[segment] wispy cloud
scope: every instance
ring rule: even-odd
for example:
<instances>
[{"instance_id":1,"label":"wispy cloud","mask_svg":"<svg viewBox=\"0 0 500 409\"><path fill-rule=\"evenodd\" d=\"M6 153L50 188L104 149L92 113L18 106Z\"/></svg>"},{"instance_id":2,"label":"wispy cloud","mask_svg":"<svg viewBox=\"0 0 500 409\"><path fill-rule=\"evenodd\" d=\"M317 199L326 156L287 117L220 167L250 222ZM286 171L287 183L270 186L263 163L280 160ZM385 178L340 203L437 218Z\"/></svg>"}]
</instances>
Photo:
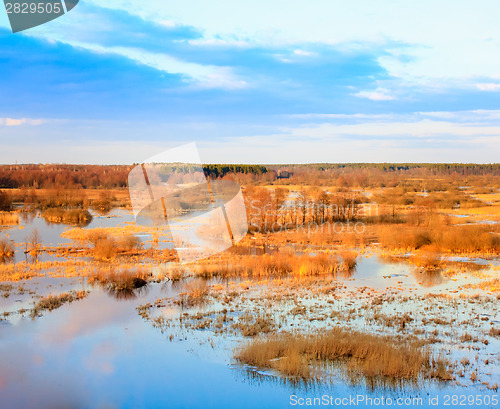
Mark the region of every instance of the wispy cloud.
<instances>
[{"instance_id":1,"label":"wispy cloud","mask_svg":"<svg viewBox=\"0 0 500 409\"><path fill-rule=\"evenodd\" d=\"M480 83L476 84L477 88L481 90L482 91L500 91L500 84L498 83Z\"/></svg>"},{"instance_id":2,"label":"wispy cloud","mask_svg":"<svg viewBox=\"0 0 500 409\"><path fill-rule=\"evenodd\" d=\"M20 118L0 118L0 126L17 126L26 125L33 126L40 125L46 122L46 121L42 119Z\"/></svg>"},{"instance_id":3,"label":"wispy cloud","mask_svg":"<svg viewBox=\"0 0 500 409\"><path fill-rule=\"evenodd\" d=\"M389 90L380 88L377 89L372 91L361 91L354 94L354 96L362 98L365 98L374 101L389 101L395 99L395 97L391 95L390 94Z\"/></svg>"},{"instance_id":4,"label":"wispy cloud","mask_svg":"<svg viewBox=\"0 0 500 409\"><path fill-rule=\"evenodd\" d=\"M104 3L89 0L62 18L16 36L0 28L0 70L0 138L9 138L8 148L1 151L0 161L21 160L27 153L20 136L29 137L33 147L43 138L45 148L30 152L32 160L72 161L67 156L84 161L124 161L159 144L187 138L205 141L209 160L231 162L356 161L377 160L464 160L493 161L498 155L500 114L499 85L500 60L493 57L500 52L498 24L478 8L474 10L447 0L438 5L425 0L409 10L395 7L391 0L363 1L362 14L358 8L336 5L335 13L328 13L333 4L327 0L319 0L326 19L311 18L319 14L303 0L288 6L287 19L277 19L283 8L264 0L227 3L224 16L207 1L168 3L158 0L131 4L130 0L110 0ZM427 21L428 31L410 22ZM80 140L88 140L93 137L90 147L81 147ZM499 7L495 2L484 0L493 11Z\"/></svg>"}]
</instances>

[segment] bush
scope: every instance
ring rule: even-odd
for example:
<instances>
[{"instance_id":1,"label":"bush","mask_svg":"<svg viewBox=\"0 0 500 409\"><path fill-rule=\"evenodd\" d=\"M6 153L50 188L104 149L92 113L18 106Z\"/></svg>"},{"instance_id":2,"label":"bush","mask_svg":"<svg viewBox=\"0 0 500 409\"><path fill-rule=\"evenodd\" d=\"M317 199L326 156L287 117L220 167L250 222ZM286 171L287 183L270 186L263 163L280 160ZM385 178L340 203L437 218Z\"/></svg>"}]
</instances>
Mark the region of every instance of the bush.
<instances>
[{"instance_id":1,"label":"bush","mask_svg":"<svg viewBox=\"0 0 500 409\"><path fill-rule=\"evenodd\" d=\"M94 247L93 252L95 259L106 260L110 260L117 256L118 250L116 243L114 239L110 237L102 237L96 241Z\"/></svg>"},{"instance_id":2,"label":"bush","mask_svg":"<svg viewBox=\"0 0 500 409\"><path fill-rule=\"evenodd\" d=\"M122 250L129 251L135 250L140 248L141 246L141 241L137 236L133 235L125 235L127 236L120 237L118 240L118 245Z\"/></svg>"},{"instance_id":3,"label":"bush","mask_svg":"<svg viewBox=\"0 0 500 409\"><path fill-rule=\"evenodd\" d=\"M2 238L1 240L0 238L0 261L4 261L13 257L15 253L15 248L13 242Z\"/></svg>"},{"instance_id":4,"label":"bush","mask_svg":"<svg viewBox=\"0 0 500 409\"><path fill-rule=\"evenodd\" d=\"M92 220L92 215L86 210L76 209L70 210L66 210L59 208L49 208L42 213L42 217L48 222L53 223L59 223L79 225L88 225Z\"/></svg>"},{"instance_id":5,"label":"bush","mask_svg":"<svg viewBox=\"0 0 500 409\"><path fill-rule=\"evenodd\" d=\"M11 211L12 209L12 200L9 194L6 192L2 190L0 190L0 211Z\"/></svg>"},{"instance_id":6,"label":"bush","mask_svg":"<svg viewBox=\"0 0 500 409\"><path fill-rule=\"evenodd\" d=\"M12 225L19 224L19 215L18 213L6 212L0 212L0 225Z\"/></svg>"},{"instance_id":7,"label":"bush","mask_svg":"<svg viewBox=\"0 0 500 409\"><path fill-rule=\"evenodd\" d=\"M95 210L102 214L106 214L110 212L113 207L113 202L116 201L116 198L107 196L106 195L105 193L101 193L98 199L93 200L91 203L91 207Z\"/></svg>"},{"instance_id":8,"label":"bush","mask_svg":"<svg viewBox=\"0 0 500 409\"><path fill-rule=\"evenodd\" d=\"M136 270L124 270L118 271L112 270L110 271L102 270L92 273L88 276L88 281L91 285L96 283L100 285L111 295L119 299L129 299L137 297L136 291L148 286L148 281L146 281L152 277L152 274L142 269L138 269Z\"/></svg>"}]
</instances>

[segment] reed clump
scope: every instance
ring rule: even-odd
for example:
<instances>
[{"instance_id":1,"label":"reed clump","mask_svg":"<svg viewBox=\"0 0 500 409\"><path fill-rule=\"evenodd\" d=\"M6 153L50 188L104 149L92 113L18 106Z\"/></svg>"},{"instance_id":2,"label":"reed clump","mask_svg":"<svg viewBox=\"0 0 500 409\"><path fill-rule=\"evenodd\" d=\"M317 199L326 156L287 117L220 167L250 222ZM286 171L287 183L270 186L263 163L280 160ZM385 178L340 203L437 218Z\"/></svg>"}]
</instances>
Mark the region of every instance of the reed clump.
<instances>
[{"instance_id":1,"label":"reed clump","mask_svg":"<svg viewBox=\"0 0 500 409\"><path fill-rule=\"evenodd\" d=\"M116 237L111 236L102 229L94 229L87 232L82 238L91 246L93 255L98 260L109 261L115 258L120 254L126 253L130 255L132 253L137 253L138 250L142 249L142 243L139 238L132 234L128 234Z\"/></svg>"},{"instance_id":2,"label":"reed clump","mask_svg":"<svg viewBox=\"0 0 500 409\"><path fill-rule=\"evenodd\" d=\"M0 211L8 211L12 210L13 204L12 198L10 194L5 191L1 190L0 191Z\"/></svg>"},{"instance_id":3,"label":"reed clump","mask_svg":"<svg viewBox=\"0 0 500 409\"><path fill-rule=\"evenodd\" d=\"M442 260L438 253L432 252L424 252L420 253L410 256L410 262L426 271L437 271L441 269L443 264Z\"/></svg>"},{"instance_id":4,"label":"reed clump","mask_svg":"<svg viewBox=\"0 0 500 409\"><path fill-rule=\"evenodd\" d=\"M357 260L358 256L357 252L344 250L340 254L340 255L342 262L343 271L348 273L353 271L356 268L357 264Z\"/></svg>"},{"instance_id":5,"label":"reed clump","mask_svg":"<svg viewBox=\"0 0 500 409\"><path fill-rule=\"evenodd\" d=\"M288 377L296 377L308 380L316 380L320 378L319 369L324 368L326 364L342 364L352 376L362 375L364 378L415 381L421 378L428 378L451 379L450 373L446 370L448 363L442 360L433 358L429 351L409 342L402 342L392 338L345 330L337 327L330 330L324 330L308 334L283 332L266 337L255 338L236 350L234 356L239 362L249 365L272 369Z\"/></svg>"},{"instance_id":6,"label":"reed clump","mask_svg":"<svg viewBox=\"0 0 500 409\"><path fill-rule=\"evenodd\" d=\"M141 241L137 236L130 234L117 238L117 245L121 250L129 252L132 251L140 249L142 245Z\"/></svg>"},{"instance_id":7,"label":"reed clump","mask_svg":"<svg viewBox=\"0 0 500 409\"><path fill-rule=\"evenodd\" d=\"M253 337L259 335L266 334L274 331L276 326L274 321L269 314L256 314L244 313L232 326L232 328L239 331L243 336L248 337Z\"/></svg>"},{"instance_id":8,"label":"reed clump","mask_svg":"<svg viewBox=\"0 0 500 409\"><path fill-rule=\"evenodd\" d=\"M91 284L99 284L109 291L118 293L120 292L124 292L141 288L147 285L148 281L152 276L151 273L143 269L139 269L113 270L109 271L109 270L102 269L91 273L88 277L88 282Z\"/></svg>"},{"instance_id":9,"label":"reed clump","mask_svg":"<svg viewBox=\"0 0 500 409\"><path fill-rule=\"evenodd\" d=\"M175 283L182 280L186 277L187 273L184 267L178 265L173 267L169 270L167 275L170 280Z\"/></svg>"},{"instance_id":10,"label":"reed clump","mask_svg":"<svg viewBox=\"0 0 500 409\"><path fill-rule=\"evenodd\" d=\"M115 258L118 252L118 248L116 243L114 239L109 237L103 237L96 242L94 246L93 253L95 258L99 260L110 260Z\"/></svg>"},{"instance_id":11,"label":"reed clump","mask_svg":"<svg viewBox=\"0 0 500 409\"><path fill-rule=\"evenodd\" d=\"M20 221L19 215L18 213L6 212L0 212L0 225L15 225L19 224L19 219Z\"/></svg>"},{"instance_id":12,"label":"reed clump","mask_svg":"<svg viewBox=\"0 0 500 409\"><path fill-rule=\"evenodd\" d=\"M49 208L42 212L42 216L47 222L54 223L60 223L74 225L78 225L82 226L87 225L92 221L92 217L91 213L87 210L81 209L72 209L68 210L61 208Z\"/></svg>"},{"instance_id":13,"label":"reed clump","mask_svg":"<svg viewBox=\"0 0 500 409\"><path fill-rule=\"evenodd\" d=\"M496 328L492 327L489 332L488 334L492 337L495 337L500 338L500 328Z\"/></svg>"},{"instance_id":14,"label":"reed clump","mask_svg":"<svg viewBox=\"0 0 500 409\"><path fill-rule=\"evenodd\" d=\"M196 279L186 283L184 287L185 291L179 294L178 304L185 308L187 308L205 304L209 295L209 288L206 281L200 279Z\"/></svg>"},{"instance_id":15,"label":"reed clump","mask_svg":"<svg viewBox=\"0 0 500 409\"><path fill-rule=\"evenodd\" d=\"M41 312L45 310L51 311L55 309L59 308L66 303L70 303L76 300L80 300L86 297L88 293L85 291L79 291L75 292L67 292L56 295L49 295L40 299L35 305L31 311L31 317L34 318L40 315Z\"/></svg>"},{"instance_id":16,"label":"reed clump","mask_svg":"<svg viewBox=\"0 0 500 409\"><path fill-rule=\"evenodd\" d=\"M377 231L377 237L381 244L385 247L397 249L407 249L414 250L430 248L439 251L447 251L459 253L478 252L496 253L500 252L500 239L498 235L492 234L491 229L487 226L478 225L464 226L438 226L425 228L406 225L398 225L397 227L391 226L381 226Z\"/></svg>"},{"instance_id":17,"label":"reed clump","mask_svg":"<svg viewBox=\"0 0 500 409\"><path fill-rule=\"evenodd\" d=\"M350 260L342 262L337 257L322 253L315 255L304 254L302 255L297 255L293 253L277 253L270 255L266 254L261 256L242 256L227 262L209 263L204 263L197 267L196 275L203 278L224 277L251 277L258 278L294 276L301 277L329 275L333 275L343 268L352 269L355 264L356 253L350 253Z\"/></svg>"},{"instance_id":18,"label":"reed clump","mask_svg":"<svg viewBox=\"0 0 500 409\"><path fill-rule=\"evenodd\" d=\"M15 253L15 247L13 242L8 240L4 238L3 238L1 239L0 240L0 261L4 261L9 259L13 257Z\"/></svg>"}]
</instances>

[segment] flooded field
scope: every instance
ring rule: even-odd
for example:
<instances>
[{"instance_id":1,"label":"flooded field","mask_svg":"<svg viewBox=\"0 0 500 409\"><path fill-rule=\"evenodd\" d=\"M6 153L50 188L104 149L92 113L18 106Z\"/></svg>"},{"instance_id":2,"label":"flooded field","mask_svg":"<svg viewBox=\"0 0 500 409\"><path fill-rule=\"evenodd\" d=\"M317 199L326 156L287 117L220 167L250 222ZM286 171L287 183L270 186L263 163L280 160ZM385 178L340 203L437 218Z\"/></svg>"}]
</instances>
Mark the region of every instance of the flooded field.
<instances>
[{"instance_id":1,"label":"flooded field","mask_svg":"<svg viewBox=\"0 0 500 409\"><path fill-rule=\"evenodd\" d=\"M84 228L50 223L38 213L22 217L19 224L1 227L1 237L14 242L14 252L0 264L0 400L5 408L149 408L154 407L225 408L286 407L299 405L297 398L358 398L358 406L369 407L368 399L404 399L408 406L436 407L429 398L443 400L455 395L482 395L482 407L495 407L500 377L500 260L496 255L416 254L409 252L387 250L376 244L358 246L295 243L262 245L251 238L203 264L179 266L170 254L170 245L134 224L131 213L119 208L104 216L94 212L92 221ZM399 352L404 344L428 360L415 374L395 377L376 373L348 354L325 363L320 359L291 364L291 352L278 354L263 365L255 365L249 351L257 342L280 342L279 336L292 337L286 342L314 342L329 331L340 331L352 338L364 333L387 338L387 345ZM130 232L139 240L111 261L97 257L78 237L97 228L124 235ZM375 343L385 338L369 338Z\"/></svg>"}]
</instances>

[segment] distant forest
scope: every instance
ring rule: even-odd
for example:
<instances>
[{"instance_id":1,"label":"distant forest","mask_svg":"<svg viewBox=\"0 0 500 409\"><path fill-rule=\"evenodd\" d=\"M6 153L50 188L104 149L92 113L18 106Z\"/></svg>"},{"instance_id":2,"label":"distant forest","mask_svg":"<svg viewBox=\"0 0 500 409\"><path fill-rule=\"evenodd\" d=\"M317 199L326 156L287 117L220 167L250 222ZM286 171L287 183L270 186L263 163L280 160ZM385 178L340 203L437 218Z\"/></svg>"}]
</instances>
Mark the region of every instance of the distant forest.
<instances>
[{"instance_id":1,"label":"distant forest","mask_svg":"<svg viewBox=\"0 0 500 409\"><path fill-rule=\"evenodd\" d=\"M253 183L268 183L277 180L279 174L285 170L290 182L302 183L311 178L338 178L358 180L375 178L383 175L406 176L411 177L428 176L500 176L500 164L447 164L405 163L355 163L333 164L325 164L289 165L208 164L203 166L204 173L211 178L233 177L242 184ZM107 189L127 187L128 174L134 165L74 165L52 164L44 165L26 164L24 165L0 165L0 187L5 189L14 188L84 188Z\"/></svg>"},{"instance_id":2,"label":"distant forest","mask_svg":"<svg viewBox=\"0 0 500 409\"><path fill-rule=\"evenodd\" d=\"M269 168L276 169L285 167L291 170L296 169L303 170L301 169L326 170L360 170L367 169L380 170L386 172L400 172L416 170L426 170L437 175L441 174L446 175L455 173L466 176L471 175L500 175L500 163L490 164L482 164L444 163L320 163L316 164L267 165Z\"/></svg>"}]
</instances>

